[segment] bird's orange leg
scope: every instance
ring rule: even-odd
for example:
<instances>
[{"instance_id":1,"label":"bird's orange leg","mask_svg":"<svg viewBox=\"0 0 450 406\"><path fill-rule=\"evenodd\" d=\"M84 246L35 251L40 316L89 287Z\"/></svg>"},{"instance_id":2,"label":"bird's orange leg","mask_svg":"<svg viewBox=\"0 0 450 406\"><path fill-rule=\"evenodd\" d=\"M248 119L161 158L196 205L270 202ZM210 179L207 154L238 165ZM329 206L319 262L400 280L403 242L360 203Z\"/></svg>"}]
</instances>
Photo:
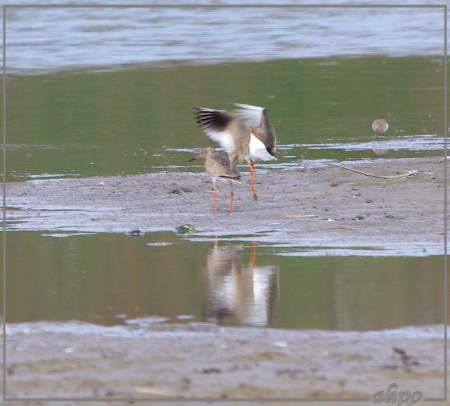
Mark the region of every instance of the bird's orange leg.
<instances>
[{"instance_id":1,"label":"bird's orange leg","mask_svg":"<svg viewBox=\"0 0 450 406\"><path fill-rule=\"evenodd\" d=\"M252 268L255 268L257 263L256 258L256 243L253 239L252 244Z\"/></svg>"},{"instance_id":2,"label":"bird's orange leg","mask_svg":"<svg viewBox=\"0 0 450 406\"><path fill-rule=\"evenodd\" d=\"M255 200L257 200L257 196L255 187L255 183L254 166L254 162L250 160L249 164L251 176L251 191Z\"/></svg>"},{"instance_id":3,"label":"bird's orange leg","mask_svg":"<svg viewBox=\"0 0 450 406\"><path fill-rule=\"evenodd\" d=\"M215 181L213 181L213 201L211 211L212 214L215 214L216 212L216 208L217 190Z\"/></svg>"},{"instance_id":4,"label":"bird's orange leg","mask_svg":"<svg viewBox=\"0 0 450 406\"><path fill-rule=\"evenodd\" d=\"M230 198L230 204L229 211L230 213L233 212L234 204L234 191L233 184L234 183L230 182L231 187Z\"/></svg>"}]
</instances>

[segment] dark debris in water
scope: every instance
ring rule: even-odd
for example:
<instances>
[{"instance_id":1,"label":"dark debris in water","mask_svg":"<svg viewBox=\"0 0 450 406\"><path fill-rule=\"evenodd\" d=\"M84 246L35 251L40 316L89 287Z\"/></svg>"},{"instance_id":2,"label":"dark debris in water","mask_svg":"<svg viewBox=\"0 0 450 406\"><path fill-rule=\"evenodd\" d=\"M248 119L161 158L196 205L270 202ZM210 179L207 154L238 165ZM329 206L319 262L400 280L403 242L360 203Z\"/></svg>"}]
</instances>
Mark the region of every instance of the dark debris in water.
<instances>
[{"instance_id":1,"label":"dark debris in water","mask_svg":"<svg viewBox=\"0 0 450 406\"><path fill-rule=\"evenodd\" d=\"M180 234L185 234L194 233L196 230L195 226L194 226L190 224L185 224L183 225L177 226L175 229L176 232Z\"/></svg>"}]
</instances>

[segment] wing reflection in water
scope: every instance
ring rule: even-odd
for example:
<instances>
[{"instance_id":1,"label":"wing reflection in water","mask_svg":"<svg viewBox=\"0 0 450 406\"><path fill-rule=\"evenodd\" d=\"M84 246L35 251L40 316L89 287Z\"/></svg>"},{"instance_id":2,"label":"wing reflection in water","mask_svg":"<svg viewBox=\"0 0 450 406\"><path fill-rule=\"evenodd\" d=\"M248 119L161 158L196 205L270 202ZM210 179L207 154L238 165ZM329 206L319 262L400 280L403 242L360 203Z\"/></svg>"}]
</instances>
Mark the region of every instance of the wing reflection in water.
<instances>
[{"instance_id":1,"label":"wing reflection in water","mask_svg":"<svg viewBox=\"0 0 450 406\"><path fill-rule=\"evenodd\" d=\"M234 245L219 247L217 241L207 257L206 266L202 271L203 287L204 292L203 313L205 321L236 325L267 326L278 297L278 276L279 270L278 266L256 266L256 243L252 247L252 262L246 266L241 263L243 255L243 247Z\"/></svg>"}]
</instances>

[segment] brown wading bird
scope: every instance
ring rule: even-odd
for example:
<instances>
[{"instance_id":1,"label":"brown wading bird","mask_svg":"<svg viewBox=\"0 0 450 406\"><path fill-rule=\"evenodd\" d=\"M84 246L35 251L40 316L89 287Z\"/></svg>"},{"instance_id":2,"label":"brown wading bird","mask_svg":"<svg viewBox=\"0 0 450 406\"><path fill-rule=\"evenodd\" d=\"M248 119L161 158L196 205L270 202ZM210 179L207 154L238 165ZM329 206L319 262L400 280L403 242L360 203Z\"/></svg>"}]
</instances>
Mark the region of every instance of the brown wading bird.
<instances>
[{"instance_id":1,"label":"brown wading bird","mask_svg":"<svg viewBox=\"0 0 450 406\"><path fill-rule=\"evenodd\" d=\"M230 181L231 188L230 197L230 203L229 212L233 212L233 203L234 197L233 182L239 182L240 178L240 174L236 167L231 167L229 159L216 152L213 148L207 147L189 161L202 158L205 159L205 171L211 176L213 183L213 189L214 193L213 202L211 210L212 213L216 213L216 205L217 193L216 180L219 179L226 181Z\"/></svg>"},{"instance_id":2,"label":"brown wading bird","mask_svg":"<svg viewBox=\"0 0 450 406\"><path fill-rule=\"evenodd\" d=\"M267 111L265 108L243 104L234 104L240 108L235 112L229 112L222 110L215 110L207 108L197 108L196 116L196 120L202 130L213 140L217 142L228 152L230 160L230 167L234 168L238 161L246 160L249 164L251 175L251 191L256 201L257 199L254 178L254 161L259 160L265 161L276 160L275 154L276 150L276 136L267 116Z\"/></svg>"},{"instance_id":3,"label":"brown wading bird","mask_svg":"<svg viewBox=\"0 0 450 406\"><path fill-rule=\"evenodd\" d=\"M373 121L372 126L371 126L373 131L378 134L383 134L389 129L389 125L385 119L378 119Z\"/></svg>"}]
</instances>

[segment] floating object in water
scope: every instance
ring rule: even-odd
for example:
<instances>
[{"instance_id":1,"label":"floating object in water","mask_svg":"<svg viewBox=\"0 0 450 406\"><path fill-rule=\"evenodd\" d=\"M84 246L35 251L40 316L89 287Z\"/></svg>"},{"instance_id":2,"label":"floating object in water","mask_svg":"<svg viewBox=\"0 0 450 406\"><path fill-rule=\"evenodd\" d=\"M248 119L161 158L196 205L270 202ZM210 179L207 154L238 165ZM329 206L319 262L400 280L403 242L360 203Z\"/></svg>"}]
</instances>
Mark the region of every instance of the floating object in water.
<instances>
[{"instance_id":1,"label":"floating object in water","mask_svg":"<svg viewBox=\"0 0 450 406\"><path fill-rule=\"evenodd\" d=\"M175 229L176 232L180 234L187 234L196 232L196 227L190 224L185 224L183 225L177 226Z\"/></svg>"},{"instance_id":2,"label":"floating object in water","mask_svg":"<svg viewBox=\"0 0 450 406\"><path fill-rule=\"evenodd\" d=\"M389 125L387 121L384 119L378 119L374 120L371 126L373 131L378 134L384 134L389 129Z\"/></svg>"}]
</instances>

